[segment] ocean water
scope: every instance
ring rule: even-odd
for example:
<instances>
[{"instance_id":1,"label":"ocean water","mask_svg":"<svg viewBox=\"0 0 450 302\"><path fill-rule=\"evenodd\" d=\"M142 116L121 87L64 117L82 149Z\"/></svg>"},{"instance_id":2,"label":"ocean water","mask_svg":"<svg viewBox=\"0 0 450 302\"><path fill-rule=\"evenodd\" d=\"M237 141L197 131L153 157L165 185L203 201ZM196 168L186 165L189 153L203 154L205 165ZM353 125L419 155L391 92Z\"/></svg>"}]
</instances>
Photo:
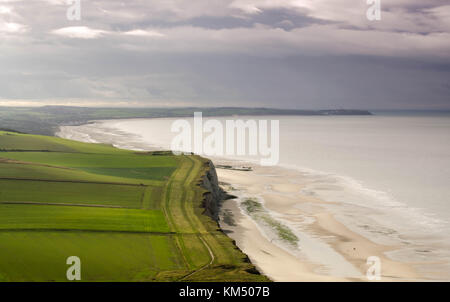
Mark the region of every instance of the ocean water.
<instances>
[{"instance_id":1,"label":"ocean water","mask_svg":"<svg viewBox=\"0 0 450 302\"><path fill-rule=\"evenodd\" d=\"M402 216L413 215L415 225L437 232L448 231L448 223L450 219L450 117L407 117L375 116L373 117L348 117L284 119L281 133L281 164L295 166L316 179L317 183L310 186L311 193L322 195L325 199L346 200L344 202L362 204L361 198L375 206L386 206L394 210L416 209L412 211L405 211Z\"/></svg>"},{"instance_id":2,"label":"ocean water","mask_svg":"<svg viewBox=\"0 0 450 302\"><path fill-rule=\"evenodd\" d=\"M335 217L351 229L378 243L396 245L400 244L404 247L391 253L390 257L399 261L433 262L437 264L438 275L445 279L450 275L450 166L450 114L411 114L381 113L374 116L338 116L284 117L276 116L254 117L238 117L243 120L252 119L280 120L280 167L297 170L305 180L305 186L301 193L337 203L328 205ZM60 136L86 141L114 143L117 147L140 149L168 149L175 134L170 131L174 118L106 121L82 126L64 128ZM255 161L255 157L235 155L234 159ZM218 118L223 121L236 118Z\"/></svg>"}]
</instances>

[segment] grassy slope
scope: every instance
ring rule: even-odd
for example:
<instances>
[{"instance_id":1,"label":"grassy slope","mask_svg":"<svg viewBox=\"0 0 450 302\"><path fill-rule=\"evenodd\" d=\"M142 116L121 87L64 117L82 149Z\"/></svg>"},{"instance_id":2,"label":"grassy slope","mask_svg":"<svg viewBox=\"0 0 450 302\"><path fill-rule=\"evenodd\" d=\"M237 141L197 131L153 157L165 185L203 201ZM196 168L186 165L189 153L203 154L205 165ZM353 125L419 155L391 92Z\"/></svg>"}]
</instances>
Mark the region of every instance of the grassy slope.
<instances>
[{"instance_id":1,"label":"grassy slope","mask_svg":"<svg viewBox=\"0 0 450 302\"><path fill-rule=\"evenodd\" d=\"M84 281L155 281L182 280L247 281L268 280L262 276L254 273L254 268L209 217L202 215L203 210L200 206L204 190L197 185L207 168L205 159L194 156L155 155L115 149L110 146L75 142L52 137L25 135L0 131L0 251L0 280L25 281L64 281L66 268L65 259L76 254L82 259L82 276Z\"/></svg>"}]
</instances>

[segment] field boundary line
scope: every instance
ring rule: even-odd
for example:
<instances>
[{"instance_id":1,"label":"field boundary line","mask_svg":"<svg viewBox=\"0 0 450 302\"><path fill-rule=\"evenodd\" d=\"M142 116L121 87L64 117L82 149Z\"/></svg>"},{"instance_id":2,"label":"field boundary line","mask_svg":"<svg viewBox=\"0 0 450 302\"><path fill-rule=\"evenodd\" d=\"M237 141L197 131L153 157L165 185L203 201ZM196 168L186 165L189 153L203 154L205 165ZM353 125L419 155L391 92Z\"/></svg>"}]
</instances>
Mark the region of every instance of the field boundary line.
<instances>
[{"instance_id":1,"label":"field boundary line","mask_svg":"<svg viewBox=\"0 0 450 302\"><path fill-rule=\"evenodd\" d=\"M128 186L141 187L147 187L152 185L136 184L125 183L105 182L85 181L64 180L52 180L42 179L22 178L21 178L0 177L0 180L9 180L13 181L17 180L24 181L48 182L65 183L75 183L90 184L94 184L115 185Z\"/></svg>"},{"instance_id":2,"label":"field boundary line","mask_svg":"<svg viewBox=\"0 0 450 302\"><path fill-rule=\"evenodd\" d=\"M46 206L44 205L59 206L64 206L85 207L106 208L128 209L137 209L139 210L141 208L133 208L122 206L107 205L89 204L77 204L59 203L39 202L32 202L22 201L18 202L12 201L0 201L0 204L13 205L41 205Z\"/></svg>"},{"instance_id":3,"label":"field boundary line","mask_svg":"<svg viewBox=\"0 0 450 302\"><path fill-rule=\"evenodd\" d=\"M4 229L0 228L0 232L69 232L92 233L110 233L133 234L141 234L154 235L171 236L175 236L179 233L171 232L165 232L143 231L137 231L115 230L98 230L76 229L65 229L43 228L6 228ZM186 234L189 235L198 235L196 234Z\"/></svg>"}]
</instances>

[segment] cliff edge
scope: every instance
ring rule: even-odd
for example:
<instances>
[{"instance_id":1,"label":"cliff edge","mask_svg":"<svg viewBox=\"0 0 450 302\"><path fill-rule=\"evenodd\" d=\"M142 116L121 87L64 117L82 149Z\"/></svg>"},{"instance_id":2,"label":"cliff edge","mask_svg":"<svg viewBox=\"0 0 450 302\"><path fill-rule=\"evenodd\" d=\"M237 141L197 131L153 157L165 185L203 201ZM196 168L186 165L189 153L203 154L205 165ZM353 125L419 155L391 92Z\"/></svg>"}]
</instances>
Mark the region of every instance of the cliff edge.
<instances>
[{"instance_id":1,"label":"cliff edge","mask_svg":"<svg viewBox=\"0 0 450 302\"><path fill-rule=\"evenodd\" d=\"M206 164L207 166L206 172L203 177L201 185L208 192L204 192L202 206L204 209L204 214L210 216L214 221L218 222L219 218L220 205L222 201L231 198L225 191L220 188L217 174L214 164L209 159Z\"/></svg>"}]
</instances>

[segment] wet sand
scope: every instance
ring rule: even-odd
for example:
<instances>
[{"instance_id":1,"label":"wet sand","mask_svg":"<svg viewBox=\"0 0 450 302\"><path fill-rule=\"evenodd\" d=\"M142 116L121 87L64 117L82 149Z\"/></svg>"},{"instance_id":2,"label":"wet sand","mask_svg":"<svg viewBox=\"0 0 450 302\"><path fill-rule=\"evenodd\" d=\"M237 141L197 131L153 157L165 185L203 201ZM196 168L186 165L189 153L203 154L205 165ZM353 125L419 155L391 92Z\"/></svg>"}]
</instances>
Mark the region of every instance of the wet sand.
<instances>
[{"instance_id":1,"label":"wet sand","mask_svg":"<svg viewBox=\"0 0 450 302\"><path fill-rule=\"evenodd\" d=\"M417 281L422 279L411 263L395 262L384 254L399 247L378 244L350 230L346 226L335 219L332 214L323 207L326 202L301 194L302 180L297 173L274 167L260 167L256 166L254 171L249 172L221 169L217 170L220 181L227 183L224 187L232 194L247 196L258 196L264 198L264 205L269 211L299 233L308 234L308 240L304 240L300 237L298 250L283 246L283 242L277 241L264 234L264 230L239 206L239 202L244 198L228 200L223 205L221 219L221 226L260 270L275 281L368 281L366 274L369 267L366 261L368 257L373 256L379 257L381 264L381 281ZM229 219L224 219L225 212Z\"/></svg>"}]
</instances>

